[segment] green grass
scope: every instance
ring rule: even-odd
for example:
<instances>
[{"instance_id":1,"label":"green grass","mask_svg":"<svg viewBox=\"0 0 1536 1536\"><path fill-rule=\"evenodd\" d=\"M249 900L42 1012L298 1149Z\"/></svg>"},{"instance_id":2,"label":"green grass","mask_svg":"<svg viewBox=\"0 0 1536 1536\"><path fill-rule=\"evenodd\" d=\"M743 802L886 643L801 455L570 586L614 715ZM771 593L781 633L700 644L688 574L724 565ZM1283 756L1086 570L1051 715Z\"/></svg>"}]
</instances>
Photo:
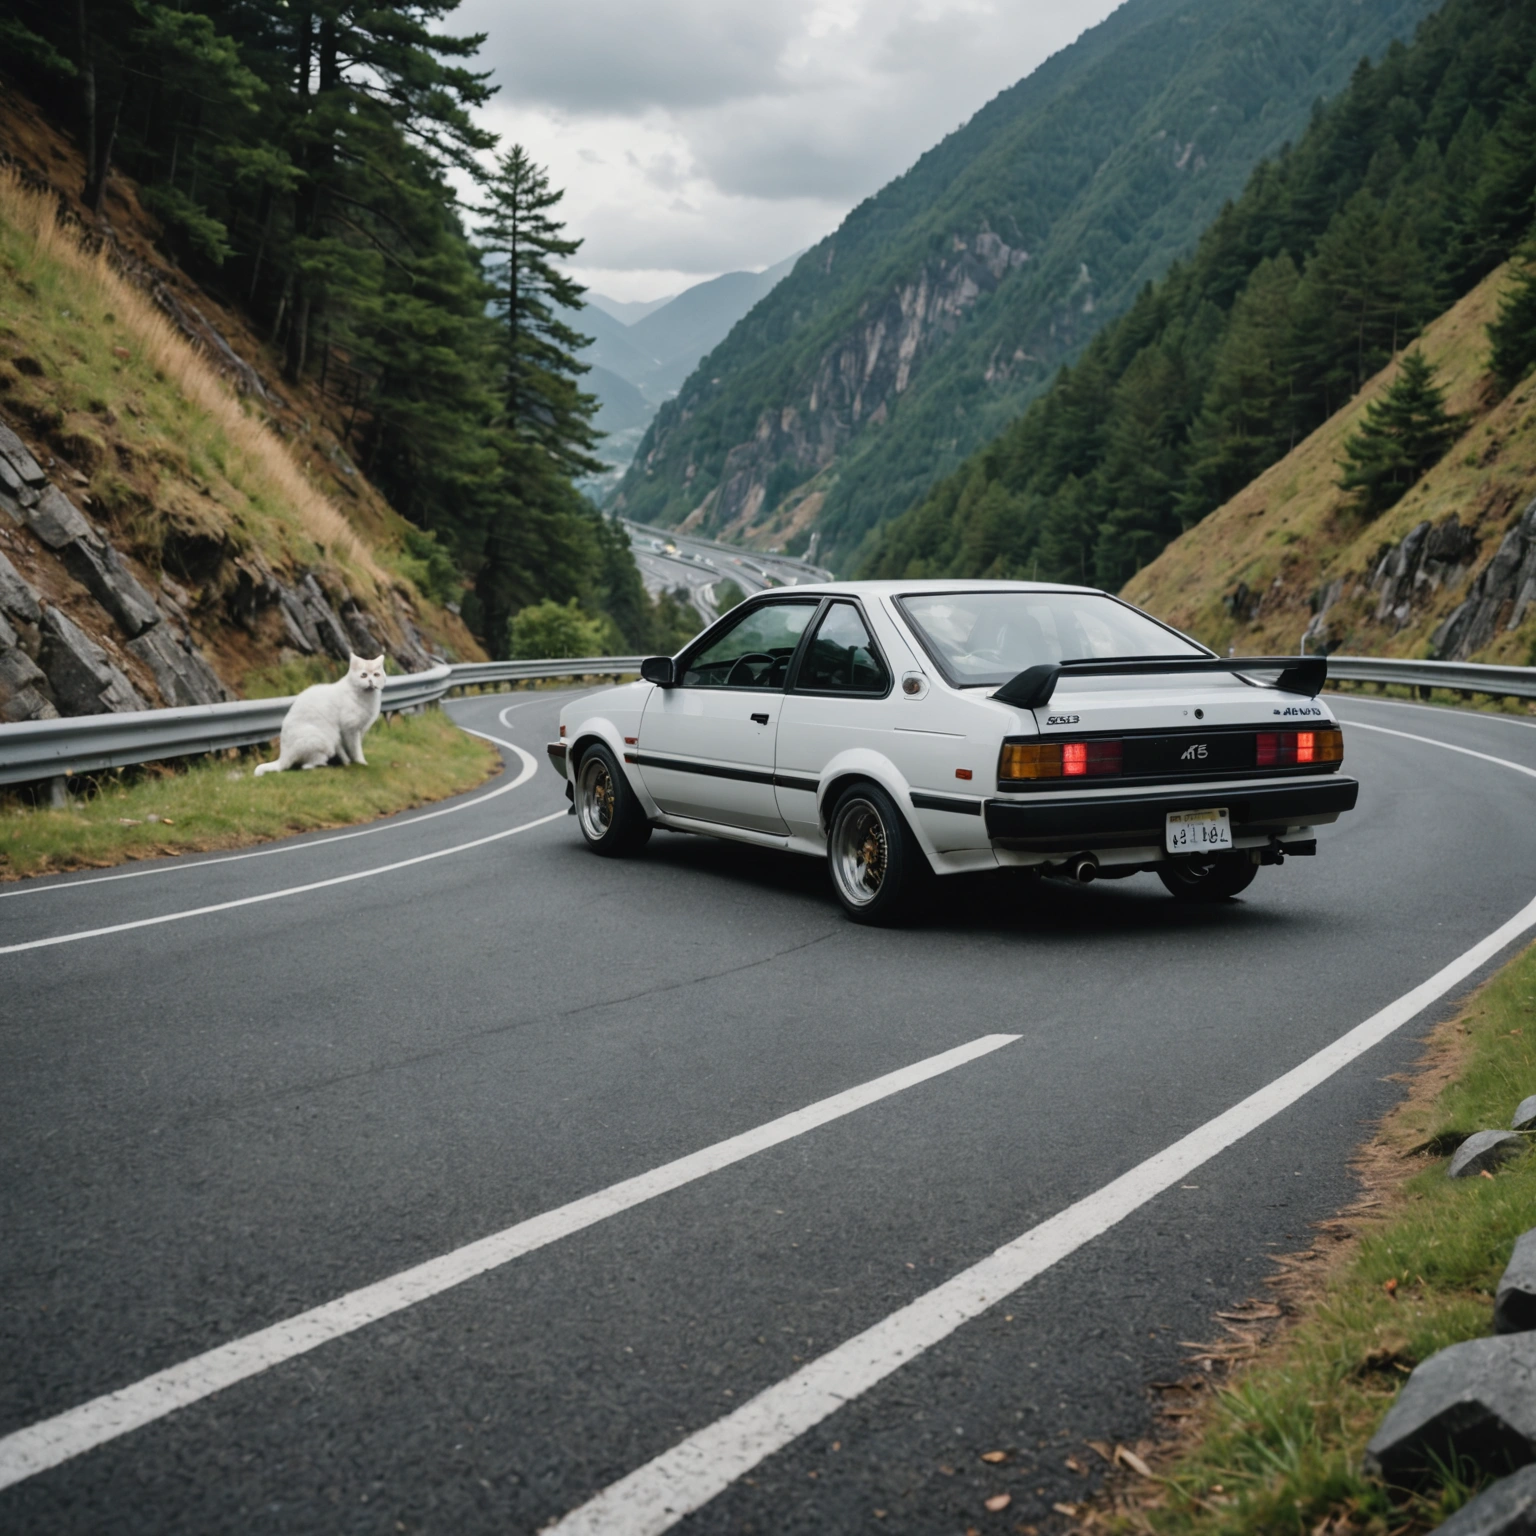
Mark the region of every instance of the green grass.
<instances>
[{"instance_id":1,"label":"green grass","mask_svg":"<svg viewBox=\"0 0 1536 1536\"><path fill-rule=\"evenodd\" d=\"M1462 1018L1438 1031L1430 1063L1405 1105L1390 1117L1362 1163L1377 1204L1348 1218L1360 1237L1302 1308L1301 1319L1215 1397L1194 1438L1162 1468L1160 1501L1114 1521L1114 1529L1170 1536L1312 1536L1316 1532L1403 1536L1431 1530L1476 1491L1477 1470L1463 1466L1413 1497L1387 1491L1360 1472L1363 1449L1412 1367L1445 1346L1491 1333L1493 1294L1516 1237L1536 1221L1536 1157L1528 1152L1491 1178L1448 1181L1445 1158L1423 1149L1446 1149L1472 1130L1507 1126L1517 1102L1536 1090L1536 950L1534 946L1508 965L1477 995Z\"/></svg>"},{"instance_id":2,"label":"green grass","mask_svg":"<svg viewBox=\"0 0 1536 1536\"><path fill-rule=\"evenodd\" d=\"M103 867L164 854L234 848L296 833L363 822L471 789L493 773L500 759L492 746L457 729L441 711L432 709L421 715L380 720L364 741L368 765L253 777L253 766L275 754L261 750L95 776L71 786L81 790L64 809L33 806L17 795L0 800L0 880L72 869Z\"/></svg>"}]
</instances>

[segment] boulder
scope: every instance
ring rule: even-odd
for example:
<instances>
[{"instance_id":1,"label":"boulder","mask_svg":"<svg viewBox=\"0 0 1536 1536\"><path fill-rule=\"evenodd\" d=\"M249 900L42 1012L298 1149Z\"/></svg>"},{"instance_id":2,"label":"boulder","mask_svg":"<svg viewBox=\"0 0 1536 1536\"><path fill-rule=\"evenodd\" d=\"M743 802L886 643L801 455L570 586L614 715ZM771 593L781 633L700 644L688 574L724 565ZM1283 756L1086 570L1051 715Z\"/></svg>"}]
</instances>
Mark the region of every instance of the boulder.
<instances>
[{"instance_id":1,"label":"boulder","mask_svg":"<svg viewBox=\"0 0 1536 1536\"><path fill-rule=\"evenodd\" d=\"M171 706L218 703L231 696L206 661L187 638L179 634L168 624L160 624L127 643L127 649L144 662L154 676L165 704Z\"/></svg>"},{"instance_id":2,"label":"boulder","mask_svg":"<svg viewBox=\"0 0 1536 1536\"><path fill-rule=\"evenodd\" d=\"M43 612L41 624L42 637L38 661L50 684L61 713L68 716L147 709L148 705L133 687L126 675L111 662L104 650L81 631L61 610L52 606Z\"/></svg>"},{"instance_id":3,"label":"boulder","mask_svg":"<svg viewBox=\"0 0 1536 1536\"><path fill-rule=\"evenodd\" d=\"M40 489L46 482L47 476L20 438L7 426L0 421L0 458L4 458L16 473L22 484L30 488Z\"/></svg>"},{"instance_id":4,"label":"boulder","mask_svg":"<svg viewBox=\"0 0 1536 1536\"><path fill-rule=\"evenodd\" d=\"M1518 1239L1497 1291L1494 1319L1496 1333L1507 1334L1536 1330L1536 1229L1531 1229Z\"/></svg>"},{"instance_id":5,"label":"boulder","mask_svg":"<svg viewBox=\"0 0 1536 1536\"><path fill-rule=\"evenodd\" d=\"M112 616L131 639L159 623L162 616L152 596L135 578L112 545L88 539L76 539L63 546L62 557L68 570Z\"/></svg>"},{"instance_id":6,"label":"boulder","mask_svg":"<svg viewBox=\"0 0 1536 1536\"><path fill-rule=\"evenodd\" d=\"M57 488L50 485L43 492L36 504L23 510L24 520L41 541L54 551L59 551L74 540L95 541L95 532L83 515Z\"/></svg>"},{"instance_id":7,"label":"boulder","mask_svg":"<svg viewBox=\"0 0 1536 1536\"><path fill-rule=\"evenodd\" d=\"M328 601L318 581L312 573L307 573L300 582L296 594L309 618L312 630L317 636L321 647L338 660L347 660L352 652L352 641L345 627Z\"/></svg>"},{"instance_id":8,"label":"boulder","mask_svg":"<svg viewBox=\"0 0 1536 1536\"><path fill-rule=\"evenodd\" d=\"M1521 1102L1516 1111L1512 1121L1512 1128L1517 1131L1525 1131L1536 1130L1536 1095L1532 1095Z\"/></svg>"},{"instance_id":9,"label":"boulder","mask_svg":"<svg viewBox=\"0 0 1536 1536\"><path fill-rule=\"evenodd\" d=\"M1366 1449L1365 1470L1396 1486L1416 1486L1457 1455L1484 1469L1496 1471L1536 1461L1536 1332L1473 1340L1441 1350L1416 1367Z\"/></svg>"},{"instance_id":10,"label":"boulder","mask_svg":"<svg viewBox=\"0 0 1536 1536\"><path fill-rule=\"evenodd\" d=\"M0 610L16 619L35 624L41 620L41 609L37 593L19 573L4 555L0 552Z\"/></svg>"},{"instance_id":11,"label":"boulder","mask_svg":"<svg viewBox=\"0 0 1536 1536\"><path fill-rule=\"evenodd\" d=\"M9 723L28 719L55 718L57 713L47 695L47 680L36 664L20 646L19 637L4 615L0 612L0 722Z\"/></svg>"},{"instance_id":12,"label":"boulder","mask_svg":"<svg viewBox=\"0 0 1536 1536\"><path fill-rule=\"evenodd\" d=\"M1536 1536L1536 1466L1529 1466L1493 1484L1437 1528L1433 1536Z\"/></svg>"},{"instance_id":13,"label":"boulder","mask_svg":"<svg viewBox=\"0 0 1536 1536\"><path fill-rule=\"evenodd\" d=\"M1526 1139L1514 1132L1489 1130L1475 1133L1463 1142L1452 1157L1447 1173L1450 1178L1473 1177L1486 1170L1491 1171L1524 1148Z\"/></svg>"}]
</instances>

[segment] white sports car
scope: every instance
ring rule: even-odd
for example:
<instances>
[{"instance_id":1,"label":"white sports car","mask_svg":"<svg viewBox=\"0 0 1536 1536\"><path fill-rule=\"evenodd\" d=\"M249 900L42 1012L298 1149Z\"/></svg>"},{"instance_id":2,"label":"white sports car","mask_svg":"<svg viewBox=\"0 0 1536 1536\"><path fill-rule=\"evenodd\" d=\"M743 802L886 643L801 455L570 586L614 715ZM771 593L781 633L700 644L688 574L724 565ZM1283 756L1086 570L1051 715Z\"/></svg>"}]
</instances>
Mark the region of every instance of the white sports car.
<instances>
[{"instance_id":1,"label":"white sports car","mask_svg":"<svg viewBox=\"0 0 1536 1536\"><path fill-rule=\"evenodd\" d=\"M1083 882L1151 871L1180 899L1218 901L1245 889L1261 866L1316 851L1315 828L1354 808L1359 785L1341 774L1342 732L1320 695L1327 661L1304 657L1224 659L1119 599L1093 589L1036 583L931 581L833 583L764 592L730 611L675 656L647 659L640 681L585 695L565 707L549 758L564 777L583 838L602 855L635 853L658 826L828 857L834 888L851 918L867 923L895 920L930 876L1018 866Z\"/></svg>"}]
</instances>

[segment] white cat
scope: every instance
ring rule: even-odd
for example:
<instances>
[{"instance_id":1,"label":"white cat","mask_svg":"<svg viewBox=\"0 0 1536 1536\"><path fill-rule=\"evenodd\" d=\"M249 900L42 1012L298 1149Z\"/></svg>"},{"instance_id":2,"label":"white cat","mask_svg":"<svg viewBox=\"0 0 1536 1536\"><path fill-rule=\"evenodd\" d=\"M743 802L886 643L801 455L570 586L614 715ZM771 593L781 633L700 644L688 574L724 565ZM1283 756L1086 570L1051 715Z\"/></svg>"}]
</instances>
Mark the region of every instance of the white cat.
<instances>
[{"instance_id":1,"label":"white cat","mask_svg":"<svg viewBox=\"0 0 1536 1536\"><path fill-rule=\"evenodd\" d=\"M297 696L285 717L281 729L279 759L256 767L255 775L298 767L305 769L319 768L338 756L342 763L366 764L361 739L379 716L385 674L382 656L368 660L351 654L348 673L335 683L311 685Z\"/></svg>"}]
</instances>

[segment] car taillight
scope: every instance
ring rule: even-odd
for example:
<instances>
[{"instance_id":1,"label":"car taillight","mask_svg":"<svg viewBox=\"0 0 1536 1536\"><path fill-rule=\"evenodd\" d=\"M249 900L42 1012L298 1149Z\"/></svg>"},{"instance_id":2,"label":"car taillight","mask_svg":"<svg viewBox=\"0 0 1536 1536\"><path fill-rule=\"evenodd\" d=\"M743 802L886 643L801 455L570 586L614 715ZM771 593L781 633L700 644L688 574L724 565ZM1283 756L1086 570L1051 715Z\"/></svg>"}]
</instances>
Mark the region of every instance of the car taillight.
<instances>
[{"instance_id":1,"label":"car taillight","mask_svg":"<svg viewBox=\"0 0 1536 1536\"><path fill-rule=\"evenodd\" d=\"M1122 770L1123 749L1121 740L1100 740L1040 743L1007 741L1002 745L997 775L1000 784L1027 782L1054 778L1119 774Z\"/></svg>"},{"instance_id":2,"label":"car taillight","mask_svg":"<svg viewBox=\"0 0 1536 1536\"><path fill-rule=\"evenodd\" d=\"M1256 734L1256 765L1260 767L1280 767L1341 762L1343 757L1342 731L1334 726L1305 731L1279 732L1260 732Z\"/></svg>"}]
</instances>

